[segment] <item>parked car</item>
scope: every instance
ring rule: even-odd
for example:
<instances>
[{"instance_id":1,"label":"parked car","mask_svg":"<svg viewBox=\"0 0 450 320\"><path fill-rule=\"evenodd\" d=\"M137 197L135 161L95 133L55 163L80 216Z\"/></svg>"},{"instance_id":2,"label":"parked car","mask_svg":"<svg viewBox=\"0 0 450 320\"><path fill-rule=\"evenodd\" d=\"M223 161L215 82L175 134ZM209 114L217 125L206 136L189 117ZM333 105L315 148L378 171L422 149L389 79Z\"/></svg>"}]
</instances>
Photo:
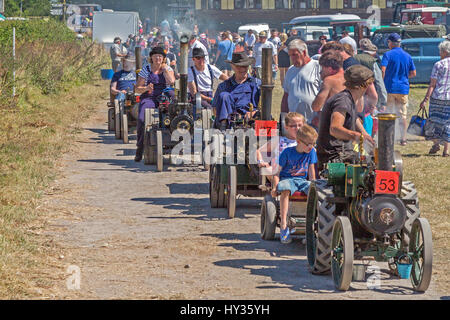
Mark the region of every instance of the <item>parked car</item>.
<instances>
[{"instance_id":1,"label":"parked car","mask_svg":"<svg viewBox=\"0 0 450 320\"><path fill-rule=\"evenodd\" d=\"M401 42L401 47L412 56L413 61L416 68L416 77L410 79L410 83L429 83L432 69L435 63L440 60L439 48L438 47L441 42L444 41L444 38L414 38L412 39L406 39Z\"/></svg>"},{"instance_id":2,"label":"parked car","mask_svg":"<svg viewBox=\"0 0 450 320\"><path fill-rule=\"evenodd\" d=\"M372 35L371 39L372 43L378 47L377 55L382 55L389 50L387 42L387 39L391 33L398 33L402 39L419 38L439 38L443 37L446 33L446 27L442 25L426 25L399 25L387 27L382 28L375 31Z\"/></svg>"}]
</instances>

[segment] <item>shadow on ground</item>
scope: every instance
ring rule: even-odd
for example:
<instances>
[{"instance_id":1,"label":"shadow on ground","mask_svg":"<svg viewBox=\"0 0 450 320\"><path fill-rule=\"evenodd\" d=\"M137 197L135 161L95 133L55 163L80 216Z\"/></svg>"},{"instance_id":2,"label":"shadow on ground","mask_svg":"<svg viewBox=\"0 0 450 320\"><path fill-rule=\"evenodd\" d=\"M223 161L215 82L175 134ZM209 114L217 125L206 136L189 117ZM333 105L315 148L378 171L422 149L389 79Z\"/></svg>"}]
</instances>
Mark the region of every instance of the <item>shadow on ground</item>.
<instances>
[{"instance_id":1,"label":"shadow on ground","mask_svg":"<svg viewBox=\"0 0 450 320\"><path fill-rule=\"evenodd\" d=\"M165 209L174 210L184 215L188 215L197 220L223 220L228 219L226 208L210 208L209 198L200 198L202 199L183 197L156 197L154 198L132 198L131 201L142 201L149 205L156 205L161 206ZM236 214L234 219L249 219L252 215L259 214L259 204L253 199L245 199L241 200L237 199L237 205ZM174 216L149 216L148 219L183 219L186 217ZM202 186L203 190L206 186Z\"/></svg>"},{"instance_id":2,"label":"shadow on ground","mask_svg":"<svg viewBox=\"0 0 450 320\"><path fill-rule=\"evenodd\" d=\"M335 289L331 275L311 275L306 255L306 248L299 238L294 237L292 243L285 245L281 244L278 237L273 241L266 241L261 239L259 233L249 233L243 234L225 233L213 234L202 234L202 236L217 238L224 241L218 246L232 248L240 251L259 252L257 251L268 252L274 259L231 259L216 261L213 265L229 268L233 268L250 270L251 274L270 278L273 283L257 286L258 289L267 289L288 288L294 291L308 293L320 293L343 294ZM379 293L390 295L397 295L402 293L405 297L418 294L412 291L411 287L403 286L400 284L394 283L398 278L389 274L387 269L381 269L380 278L380 287L372 290ZM365 281L360 281L356 282L352 282L349 292L350 294L369 290ZM367 272L366 279L371 275ZM298 255L301 258L293 258Z\"/></svg>"}]
</instances>

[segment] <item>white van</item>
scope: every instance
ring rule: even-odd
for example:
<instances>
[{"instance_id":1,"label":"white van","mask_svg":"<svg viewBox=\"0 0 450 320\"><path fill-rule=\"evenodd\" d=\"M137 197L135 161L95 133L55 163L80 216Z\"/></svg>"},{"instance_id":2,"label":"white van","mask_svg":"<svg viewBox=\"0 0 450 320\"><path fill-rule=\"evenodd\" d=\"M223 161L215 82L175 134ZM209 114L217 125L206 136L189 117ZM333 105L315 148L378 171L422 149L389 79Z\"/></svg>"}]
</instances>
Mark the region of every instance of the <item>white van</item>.
<instances>
[{"instance_id":1,"label":"white van","mask_svg":"<svg viewBox=\"0 0 450 320\"><path fill-rule=\"evenodd\" d=\"M251 24L243 25L238 28L238 33L240 36L244 36L250 29L254 31L254 33L258 34L262 31L266 31L269 36L270 34L270 29L268 24L264 24L263 23L259 24Z\"/></svg>"},{"instance_id":2,"label":"white van","mask_svg":"<svg viewBox=\"0 0 450 320\"><path fill-rule=\"evenodd\" d=\"M312 40L318 40L321 35L325 35L329 38L332 30L330 22L345 21L358 21L362 19L358 16L353 14L346 14L336 13L338 14L328 15L302 16L294 18L288 23L283 23L283 28L285 32L289 29L296 29L298 33L303 39L307 41Z\"/></svg>"}]
</instances>

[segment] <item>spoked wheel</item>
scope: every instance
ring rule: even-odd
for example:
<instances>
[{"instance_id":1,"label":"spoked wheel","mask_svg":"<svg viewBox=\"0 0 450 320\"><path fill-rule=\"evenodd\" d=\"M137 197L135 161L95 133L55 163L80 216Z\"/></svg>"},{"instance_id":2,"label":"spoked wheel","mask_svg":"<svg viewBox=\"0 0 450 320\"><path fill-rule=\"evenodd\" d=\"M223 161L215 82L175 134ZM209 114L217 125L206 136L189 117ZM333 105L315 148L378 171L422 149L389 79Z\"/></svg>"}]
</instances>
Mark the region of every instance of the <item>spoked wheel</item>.
<instances>
[{"instance_id":1,"label":"spoked wheel","mask_svg":"<svg viewBox=\"0 0 450 320\"><path fill-rule=\"evenodd\" d=\"M202 143L201 160L205 170L210 172L211 164L211 159L210 155L206 155L205 152L205 146L207 142L208 140L209 142L209 135L208 128L205 127L205 125L207 114L207 110L202 110L202 124L203 128L202 135Z\"/></svg>"},{"instance_id":2,"label":"spoked wheel","mask_svg":"<svg viewBox=\"0 0 450 320\"><path fill-rule=\"evenodd\" d=\"M108 108L108 131L114 131L114 108Z\"/></svg>"},{"instance_id":3,"label":"spoked wheel","mask_svg":"<svg viewBox=\"0 0 450 320\"><path fill-rule=\"evenodd\" d=\"M261 238L265 240L274 240L277 222L277 210L275 200L271 195L266 195L263 200L261 206Z\"/></svg>"},{"instance_id":4,"label":"spoked wheel","mask_svg":"<svg viewBox=\"0 0 450 320\"><path fill-rule=\"evenodd\" d=\"M209 188L210 204L211 208L218 208L219 195L218 193L216 177L217 166L214 165L210 167L209 174Z\"/></svg>"},{"instance_id":5,"label":"spoked wheel","mask_svg":"<svg viewBox=\"0 0 450 320\"><path fill-rule=\"evenodd\" d=\"M329 272L331 267L331 246L332 231L335 219L335 211L336 207L334 203L330 203L325 200L328 197L333 197L332 187L327 185L327 180L320 180L312 182L309 190L307 203L306 226L306 245L307 255L310 271L314 274L324 274Z\"/></svg>"},{"instance_id":6,"label":"spoked wheel","mask_svg":"<svg viewBox=\"0 0 450 320\"><path fill-rule=\"evenodd\" d=\"M145 116L144 137L144 164L147 165L151 165L156 164L156 147L150 145L150 133L153 117L152 113L155 109L145 109Z\"/></svg>"},{"instance_id":7,"label":"spoked wheel","mask_svg":"<svg viewBox=\"0 0 450 320\"><path fill-rule=\"evenodd\" d=\"M236 209L236 199L237 193L236 195L237 187L237 177L236 166L229 166L228 176L227 195L227 201L228 217L230 218L234 218Z\"/></svg>"},{"instance_id":8,"label":"spoked wheel","mask_svg":"<svg viewBox=\"0 0 450 320\"><path fill-rule=\"evenodd\" d=\"M225 208L227 204L227 198L225 194L225 190L226 186L224 184L220 184L220 181L218 184L218 208Z\"/></svg>"},{"instance_id":9,"label":"spoked wheel","mask_svg":"<svg viewBox=\"0 0 450 320\"><path fill-rule=\"evenodd\" d=\"M156 146L151 146L150 143L150 131L145 131L144 140L144 164L147 165L152 165L156 164Z\"/></svg>"},{"instance_id":10,"label":"spoked wheel","mask_svg":"<svg viewBox=\"0 0 450 320\"><path fill-rule=\"evenodd\" d=\"M120 139L121 137L121 117L120 108L118 100L115 100L115 137L116 139Z\"/></svg>"},{"instance_id":11,"label":"spoked wheel","mask_svg":"<svg viewBox=\"0 0 450 320\"><path fill-rule=\"evenodd\" d=\"M349 289L352 278L354 251L354 246L352 229L350 221L345 215L337 217L333 227L331 247L332 252L331 267L333 280L337 290L346 291Z\"/></svg>"},{"instance_id":12,"label":"spoked wheel","mask_svg":"<svg viewBox=\"0 0 450 320\"><path fill-rule=\"evenodd\" d=\"M431 280L432 270L432 235L430 226L428 222L425 218L419 218L414 221L412 227L409 248L409 252L412 252L412 265L411 280L414 290L420 292L425 292L428 288Z\"/></svg>"},{"instance_id":13,"label":"spoked wheel","mask_svg":"<svg viewBox=\"0 0 450 320\"><path fill-rule=\"evenodd\" d=\"M126 113L124 113L122 117L122 137L123 143L128 144L129 141L128 136L128 117Z\"/></svg>"},{"instance_id":14,"label":"spoked wheel","mask_svg":"<svg viewBox=\"0 0 450 320\"><path fill-rule=\"evenodd\" d=\"M157 132L156 130L156 159L157 171L161 172L162 170L163 172L163 148L162 137L162 133L159 129Z\"/></svg>"}]
</instances>

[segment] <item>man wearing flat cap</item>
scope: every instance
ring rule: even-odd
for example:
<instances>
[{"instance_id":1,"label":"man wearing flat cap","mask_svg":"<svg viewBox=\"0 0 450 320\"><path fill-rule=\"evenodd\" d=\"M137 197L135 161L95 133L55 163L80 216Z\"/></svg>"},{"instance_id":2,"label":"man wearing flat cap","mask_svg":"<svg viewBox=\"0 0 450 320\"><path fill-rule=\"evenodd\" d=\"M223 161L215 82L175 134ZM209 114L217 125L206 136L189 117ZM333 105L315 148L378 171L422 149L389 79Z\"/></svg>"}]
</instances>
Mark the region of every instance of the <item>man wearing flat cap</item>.
<instances>
[{"instance_id":1,"label":"man wearing flat cap","mask_svg":"<svg viewBox=\"0 0 450 320\"><path fill-rule=\"evenodd\" d=\"M380 65L381 61L377 55L377 47L372 43L370 39L364 38L359 41L359 43L362 53L356 54L355 59L368 68L374 72L374 79L375 77L374 85L377 93L378 99L376 106L380 111L384 110L384 109L387 104L387 95L386 88L384 82ZM365 101L370 98L366 94Z\"/></svg>"},{"instance_id":2,"label":"man wearing flat cap","mask_svg":"<svg viewBox=\"0 0 450 320\"><path fill-rule=\"evenodd\" d=\"M188 87L191 97L195 97L196 93L199 92L201 96L201 103L203 108L211 108L211 103L213 95L213 88L215 79L226 80L229 78L216 67L210 64L206 61L204 51L200 48L194 48L193 51L193 57L192 57L194 65L188 69Z\"/></svg>"},{"instance_id":3,"label":"man wearing flat cap","mask_svg":"<svg viewBox=\"0 0 450 320\"><path fill-rule=\"evenodd\" d=\"M260 80L249 75L248 70L250 65L255 64L255 58L246 56L248 55L244 52L233 53L231 60L226 60L226 62L230 64L234 74L233 76L219 85L212 101L212 107L215 108L216 118L216 125L219 129L224 130L228 128L228 121L230 114L237 113L245 116L249 116L249 104L251 103L256 108L258 105L261 93L260 88L261 82Z\"/></svg>"},{"instance_id":4,"label":"man wearing flat cap","mask_svg":"<svg viewBox=\"0 0 450 320\"><path fill-rule=\"evenodd\" d=\"M346 89L330 98L325 104L320 115L319 134L317 142L318 169L322 170L324 164L334 159L347 160L353 156L353 142L359 142L361 133L367 141L373 144L374 142L371 136L365 131L362 123L356 113L362 112L362 107L359 111L355 102L359 100L365 93L370 84L374 81L374 73L366 67L361 65L355 65L348 68L344 73L345 85Z\"/></svg>"},{"instance_id":5,"label":"man wearing flat cap","mask_svg":"<svg viewBox=\"0 0 450 320\"><path fill-rule=\"evenodd\" d=\"M407 111L409 88L409 78L416 76L416 69L411 56L400 47L401 41L400 35L396 33L391 33L388 37L388 46L390 50L384 54L381 64L381 68L387 92L387 110L388 112L397 114L400 119L400 145L406 145L407 117Z\"/></svg>"}]
</instances>

